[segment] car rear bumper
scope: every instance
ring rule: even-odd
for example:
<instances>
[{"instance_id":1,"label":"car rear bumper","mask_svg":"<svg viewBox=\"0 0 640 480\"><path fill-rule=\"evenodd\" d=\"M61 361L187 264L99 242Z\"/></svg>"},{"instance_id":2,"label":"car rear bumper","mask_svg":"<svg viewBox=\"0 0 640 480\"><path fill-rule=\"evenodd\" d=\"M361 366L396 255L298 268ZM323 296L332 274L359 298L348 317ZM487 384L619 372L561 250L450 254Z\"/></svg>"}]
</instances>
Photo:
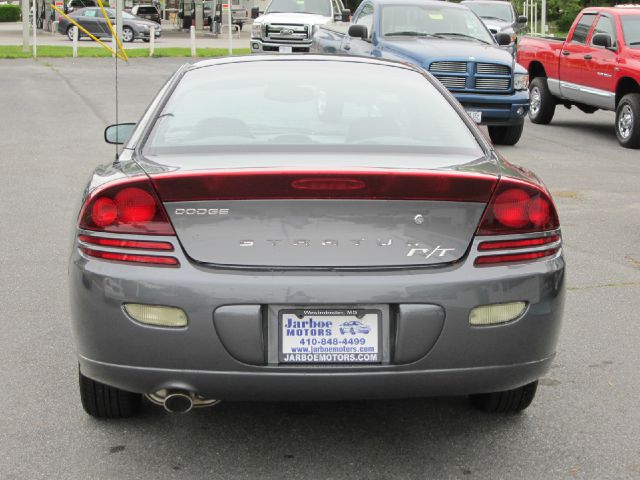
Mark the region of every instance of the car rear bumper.
<instances>
[{"instance_id":1,"label":"car rear bumper","mask_svg":"<svg viewBox=\"0 0 640 480\"><path fill-rule=\"evenodd\" d=\"M244 401L321 401L423 397L445 395L465 395L473 393L487 393L512 389L540 378L550 368L554 355L544 359L520 364L470 368L364 372L333 372L311 373L305 369L298 372L268 372L210 371L148 368L104 363L80 357L80 368L84 375L99 381L129 391L144 393L155 392L162 388L176 389L194 392L205 398Z\"/></svg>"},{"instance_id":2,"label":"car rear bumper","mask_svg":"<svg viewBox=\"0 0 640 480\"><path fill-rule=\"evenodd\" d=\"M482 112L482 125L515 125L523 123L529 109L529 96L527 91L517 91L510 95L488 95L472 94L454 93L455 97L463 106L467 111L478 111Z\"/></svg>"},{"instance_id":3,"label":"car rear bumper","mask_svg":"<svg viewBox=\"0 0 640 480\"><path fill-rule=\"evenodd\" d=\"M556 349L564 302L564 260L561 251L545 260L519 265L474 268L472 252L464 261L446 267L412 270L357 272L311 272L214 269L189 262L173 237L166 238L176 244L180 268L168 268L127 265L84 257L75 247L70 266L71 308L74 332L82 371L88 377L132 392L151 393L164 388L191 390L207 398L245 400L285 400L383 398L476 393L510 389L539 378L548 369ZM273 310L281 307L353 305L388 305L387 349L386 360L378 364L311 366L285 365L273 360ZM151 327L135 322L122 311L124 302L181 307L190 319L187 327L178 329ZM517 301L528 302L526 312L516 320L498 326L476 327L469 325L469 312L476 306ZM259 313L257 329L237 315L237 332L223 332L214 317L222 308L255 307ZM438 319L427 314L412 324L405 323L399 311L428 305L445 313ZM470 251L476 252L477 240Z\"/></svg>"}]
</instances>

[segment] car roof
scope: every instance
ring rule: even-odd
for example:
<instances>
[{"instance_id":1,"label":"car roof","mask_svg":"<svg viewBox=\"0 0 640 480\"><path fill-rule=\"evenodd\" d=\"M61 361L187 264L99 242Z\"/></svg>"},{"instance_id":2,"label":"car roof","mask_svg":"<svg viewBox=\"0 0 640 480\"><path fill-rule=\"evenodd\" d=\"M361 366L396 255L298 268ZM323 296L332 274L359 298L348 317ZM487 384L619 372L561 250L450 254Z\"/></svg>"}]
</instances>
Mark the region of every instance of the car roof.
<instances>
[{"instance_id":1,"label":"car roof","mask_svg":"<svg viewBox=\"0 0 640 480\"><path fill-rule=\"evenodd\" d=\"M607 13L615 15L640 14L640 5L620 5L613 7L588 7L583 10L583 13Z\"/></svg>"},{"instance_id":2,"label":"car roof","mask_svg":"<svg viewBox=\"0 0 640 480\"><path fill-rule=\"evenodd\" d=\"M426 5L447 7L454 8L465 8L467 7L462 7L458 4L446 1L440 0L370 0L375 4L383 6L388 5Z\"/></svg>"},{"instance_id":3,"label":"car roof","mask_svg":"<svg viewBox=\"0 0 640 480\"><path fill-rule=\"evenodd\" d=\"M254 54L250 55L227 57L222 57L200 61L190 66L187 70L191 70L218 65L238 63L268 62L277 61L322 61L366 64L377 65L400 68L413 71L419 71L417 67L396 61L346 55L300 54Z\"/></svg>"}]
</instances>

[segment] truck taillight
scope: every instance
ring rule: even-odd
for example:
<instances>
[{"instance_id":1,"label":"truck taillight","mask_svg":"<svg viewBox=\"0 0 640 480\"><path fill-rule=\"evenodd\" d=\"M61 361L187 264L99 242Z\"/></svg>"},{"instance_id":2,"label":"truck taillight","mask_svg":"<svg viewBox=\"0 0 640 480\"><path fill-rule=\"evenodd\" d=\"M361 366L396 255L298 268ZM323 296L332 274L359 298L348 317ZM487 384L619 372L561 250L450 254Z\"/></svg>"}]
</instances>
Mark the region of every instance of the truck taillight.
<instances>
[{"instance_id":1,"label":"truck taillight","mask_svg":"<svg viewBox=\"0 0 640 480\"><path fill-rule=\"evenodd\" d=\"M79 228L92 231L130 234L157 235L176 235L164 209L150 183L146 180L135 179L111 184L92 193L86 200L79 217Z\"/></svg>"},{"instance_id":2,"label":"truck taillight","mask_svg":"<svg viewBox=\"0 0 640 480\"><path fill-rule=\"evenodd\" d=\"M477 236L488 236L530 234L525 238L508 239L499 241L493 240L480 243L478 249L483 255L477 257L473 264L477 266L487 266L520 263L542 259L555 255L560 250L561 238L555 231L559 228L559 221L556 209L550 196L545 190L535 185L513 179L502 178L499 183L486 209L477 231ZM527 250L519 252L511 252L518 249Z\"/></svg>"}]
</instances>

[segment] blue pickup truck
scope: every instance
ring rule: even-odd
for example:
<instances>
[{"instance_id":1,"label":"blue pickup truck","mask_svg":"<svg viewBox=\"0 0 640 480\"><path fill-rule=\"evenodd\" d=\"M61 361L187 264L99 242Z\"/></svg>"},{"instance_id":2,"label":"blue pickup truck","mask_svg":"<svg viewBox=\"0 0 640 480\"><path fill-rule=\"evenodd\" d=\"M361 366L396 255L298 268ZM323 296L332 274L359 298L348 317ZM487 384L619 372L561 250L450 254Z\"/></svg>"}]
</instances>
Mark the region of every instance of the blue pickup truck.
<instances>
[{"instance_id":1,"label":"blue pickup truck","mask_svg":"<svg viewBox=\"0 0 640 480\"><path fill-rule=\"evenodd\" d=\"M430 72L452 93L476 122L487 125L491 139L495 144L514 145L520 138L529 106L528 79L527 71L515 62L511 54L500 46L511 43L510 35L498 34L494 37L475 14L465 6L436 0L364 0L356 11L350 24L335 24L317 27L314 33L311 51L317 53L332 53L379 57L414 64Z\"/></svg>"}]
</instances>

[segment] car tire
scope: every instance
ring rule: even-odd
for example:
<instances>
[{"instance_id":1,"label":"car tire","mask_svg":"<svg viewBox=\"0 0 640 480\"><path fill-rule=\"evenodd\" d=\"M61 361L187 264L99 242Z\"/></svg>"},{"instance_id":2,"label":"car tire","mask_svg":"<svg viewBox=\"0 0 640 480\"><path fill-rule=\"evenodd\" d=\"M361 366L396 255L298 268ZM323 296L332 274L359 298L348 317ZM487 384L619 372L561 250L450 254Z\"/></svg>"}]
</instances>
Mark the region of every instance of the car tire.
<instances>
[{"instance_id":1,"label":"car tire","mask_svg":"<svg viewBox=\"0 0 640 480\"><path fill-rule=\"evenodd\" d=\"M527 408L532 402L536 393L538 382L537 380L526 385L510 390L498 392L481 394L476 394L470 395L470 399L473 406L482 411L492 413L515 413L520 412Z\"/></svg>"},{"instance_id":2,"label":"car tire","mask_svg":"<svg viewBox=\"0 0 640 480\"><path fill-rule=\"evenodd\" d=\"M70 41L73 41L73 33L75 28L77 28L76 26L72 25L70 25L67 29L66 34L67 36ZM78 32L78 39L80 39L80 32Z\"/></svg>"},{"instance_id":3,"label":"car tire","mask_svg":"<svg viewBox=\"0 0 640 480\"><path fill-rule=\"evenodd\" d=\"M616 135L619 142L623 147L636 149L640 147L640 93L632 93L624 96L620 101L616 110Z\"/></svg>"},{"instance_id":4,"label":"car tire","mask_svg":"<svg viewBox=\"0 0 640 480\"><path fill-rule=\"evenodd\" d=\"M517 144L522 134L524 127L524 123L521 124L504 126L488 126L489 135L493 143L497 145L513 145Z\"/></svg>"},{"instance_id":5,"label":"car tire","mask_svg":"<svg viewBox=\"0 0 640 480\"><path fill-rule=\"evenodd\" d=\"M136 416L140 409L142 397L143 395L126 391L100 383L85 376L79 371L79 383L81 402L85 412L94 417L110 419L115 418L126 418Z\"/></svg>"},{"instance_id":6,"label":"car tire","mask_svg":"<svg viewBox=\"0 0 640 480\"><path fill-rule=\"evenodd\" d=\"M543 77L536 77L531 83L529 87L530 97L530 102L529 117L532 122L538 124L549 124L552 120L554 116L556 107L556 102L548 87L547 78Z\"/></svg>"},{"instance_id":7,"label":"car tire","mask_svg":"<svg viewBox=\"0 0 640 480\"><path fill-rule=\"evenodd\" d=\"M150 42L150 39L143 39L143 42L148 43Z\"/></svg>"},{"instance_id":8,"label":"car tire","mask_svg":"<svg viewBox=\"0 0 640 480\"><path fill-rule=\"evenodd\" d=\"M126 26L122 29L123 41L129 43L134 41L135 39L135 33L130 27Z\"/></svg>"}]
</instances>

